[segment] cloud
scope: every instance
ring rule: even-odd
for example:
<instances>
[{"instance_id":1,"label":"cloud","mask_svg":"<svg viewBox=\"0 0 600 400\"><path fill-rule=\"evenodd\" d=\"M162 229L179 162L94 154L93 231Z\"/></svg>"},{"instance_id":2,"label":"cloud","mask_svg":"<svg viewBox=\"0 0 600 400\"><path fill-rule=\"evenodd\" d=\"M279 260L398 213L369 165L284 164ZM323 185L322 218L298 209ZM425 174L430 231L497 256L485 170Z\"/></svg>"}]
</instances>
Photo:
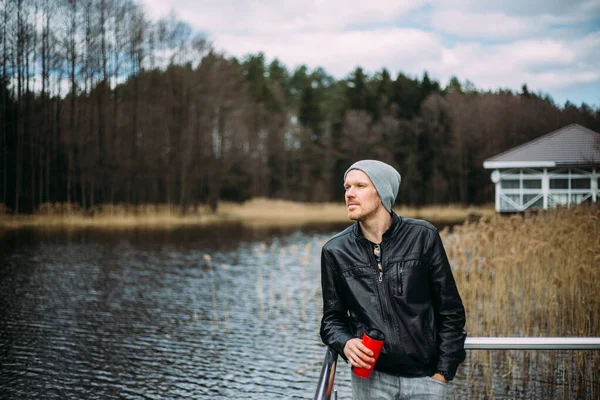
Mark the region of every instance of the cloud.
<instances>
[{"instance_id":1,"label":"cloud","mask_svg":"<svg viewBox=\"0 0 600 400\"><path fill-rule=\"evenodd\" d=\"M426 61L440 59L442 47L437 37L432 33L410 28L389 28L388 29L360 30L335 33L302 33L290 35L280 35L267 37L259 36L226 35L215 39L216 46L236 55L264 51L266 55L272 58L276 57L289 66L307 65L313 68L322 66L330 73L338 77L342 77L359 65L372 73L388 65L393 65L395 70L402 68L407 71L422 73Z\"/></svg>"},{"instance_id":2,"label":"cloud","mask_svg":"<svg viewBox=\"0 0 600 400\"><path fill-rule=\"evenodd\" d=\"M199 1L177 0L167 3L157 0L142 0L154 18L166 15L172 6L179 18L189 23L195 30L206 32L217 50L240 58L247 54L263 52L269 61L277 57L291 69L305 63L310 68L322 67L337 78L343 78L358 65L371 74L385 67L393 74L399 72L420 77L425 70L444 85L453 74L463 81L469 79L482 89L511 88L517 90L526 82L532 91L575 93L575 87L597 87L600 83L600 73L596 71L600 61L600 33L592 32L599 22L600 0L555 0L523 2L519 0L401 0L311 0L203 0ZM591 101L586 96L572 101ZM586 89L580 93L591 93Z\"/></svg>"},{"instance_id":3,"label":"cloud","mask_svg":"<svg viewBox=\"0 0 600 400\"><path fill-rule=\"evenodd\" d=\"M439 10L432 13L431 20L432 25L438 32L447 33L461 37L485 39L497 39L518 38L523 36L541 32L545 25L539 20L532 20L528 18L509 16L499 12L477 13L467 12L463 12L455 10Z\"/></svg>"},{"instance_id":4,"label":"cloud","mask_svg":"<svg viewBox=\"0 0 600 400\"><path fill-rule=\"evenodd\" d=\"M460 44L443 50L442 62L437 65L431 65L430 70L434 76L448 77L451 70L460 78L472 80L479 88L494 89L499 87L518 88L525 82L532 89L545 91L562 88L577 84L599 82L600 76L595 59L600 49L597 34L575 42L571 42L547 39L543 40L526 40L497 45L487 45L478 43Z\"/></svg>"},{"instance_id":5,"label":"cloud","mask_svg":"<svg viewBox=\"0 0 600 400\"><path fill-rule=\"evenodd\" d=\"M249 0L245 1L233 0L207 0L199 1L179 0L169 3L176 10L186 9L179 16L198 29L208 31L215 35L237 33L264 35L271 34L326 32L338 31L355 25L388 23L416 8L426 3L427 0L402 1L382 0L317 0L313 1L297 0ZM151 10L150 14L155 18L168 12L167 6L161 0L145 0L144 4Z\"/></svg>"},{"instance_id":6,"label":"cloud","mask_svg":"<svg viewBox=\"0 0 600 400\"><path fill-rule=\"evenodd\" d=\"M480 40L490 40L521 39L534 36L567 36L580 35L585 28L587 23L591 23L600 16L600 1L575 1L571 2L561 1L535 1L523 2L519 0L490 0L486 1L462 0L434 0L435 6L431 13L431 25L439 32L453 35L464 38L472 38ZM568 29L560 29L566 25Z\"/></svg>"},{"instance_id":7,"label":"cloud","mask_svg":"<svg viewBox=\"0 0 600 400\"><path fill-rule=\"evenodd\" d=\"M270 58L277 58L290 67L306 64L312 68L321 66L338 78L344 77L358 65L371 72L375 72L386 66L392 73L401 72L420 77L425 69L444 84L455 74L462 80L470 79L479 87L487 89L502 87L518 88L526 82L532 89L546 91L575 84L600 82L600 74L596 69L600 52L600 35L595 34L574 42L549 39L533 39L493 45L471 42L462 43L452 46L444 46L439 36L434 33L408 28L390 28L385 29L331 33L298 34L267 37L257 36L224 36L216 40L217 46L236 56L262 51Z\"/></svg>"},{"instance_id":8,"label":"cloud","mask_svg":"<svg viewBox=\"0 0 600 400\"><path fill-rule=\"evenodd\" d=\"M461 12L480 13L499 12L509 16L530 17L538 18L544 16L553 16L567 21L592 19L596 17L600 14L600 3L596 0L575 0L571 1L557 0L535 0L531 1L513 0L488 0L484 1L476 0L432 0L431 4L437 9L454 10Z\"/></svg>"}]
</instances>

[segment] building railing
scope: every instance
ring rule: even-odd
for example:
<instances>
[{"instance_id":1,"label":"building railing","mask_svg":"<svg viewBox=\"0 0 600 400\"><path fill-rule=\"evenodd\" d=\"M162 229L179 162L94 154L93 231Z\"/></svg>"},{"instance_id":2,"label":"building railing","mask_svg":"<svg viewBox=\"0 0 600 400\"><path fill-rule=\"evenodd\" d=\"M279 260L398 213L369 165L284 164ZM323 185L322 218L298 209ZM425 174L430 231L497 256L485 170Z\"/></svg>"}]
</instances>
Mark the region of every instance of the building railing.
<instances>
[{"instance_id":1,"label":"building railing","mask_svg":"<svg viewBox=\"0 0 600 400\"><path fill-rule=\"evenodd\" d=\"M600 350L600 337L467 337L465 344L465 350ZM333 388L338 355L336 351L328 347L326 352L314 400L337 400L337 394Z\"/></svg>"}]
</instances>

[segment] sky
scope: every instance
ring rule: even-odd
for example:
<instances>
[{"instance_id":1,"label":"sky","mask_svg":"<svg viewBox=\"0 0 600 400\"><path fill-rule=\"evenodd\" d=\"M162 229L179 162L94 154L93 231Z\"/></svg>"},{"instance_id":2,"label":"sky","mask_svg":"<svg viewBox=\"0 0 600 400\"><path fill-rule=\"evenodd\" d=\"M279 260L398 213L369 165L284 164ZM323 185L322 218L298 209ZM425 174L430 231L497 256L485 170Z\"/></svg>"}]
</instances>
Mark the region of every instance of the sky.
<instances>
[{"instance_id":1,"label":"sky","mask_svg":"<svg viewBox=\"0 0 600 400\"><path fill-rule=\"evenodd\" d=\"M248 54L262 52L269 61L277 58L291 70L304 63L311 69L321 67L338 79L344 78L359 65L370 75L386 67L393 77L400 72L412 77L422 77L425 70L444 87L453 75L463 82L470 80L478 89L491 90L505 88L518 91L525 82L530 91L549 94L560 107L568 100L578 106L584 102L594 108L600 108L600 0L306 0L145 0L141 1L148 15L155 20L174 11L178 19L188 23L196 33L204 33L217 51L240 58Z\"/></svg>"}]
</instances>

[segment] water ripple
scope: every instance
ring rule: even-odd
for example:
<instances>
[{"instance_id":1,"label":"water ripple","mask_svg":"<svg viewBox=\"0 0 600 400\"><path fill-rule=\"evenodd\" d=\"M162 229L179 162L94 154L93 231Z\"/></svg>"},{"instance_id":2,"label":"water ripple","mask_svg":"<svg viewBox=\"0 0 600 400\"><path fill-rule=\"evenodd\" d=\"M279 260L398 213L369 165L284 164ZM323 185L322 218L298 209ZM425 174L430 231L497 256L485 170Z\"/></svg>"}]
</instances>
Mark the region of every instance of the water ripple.
<instances>
[{"instance_id":1,"label":"water ripple","mask_svg":"<svg viewBox=\"0 0 600 400\"><path fill-rule=\"evenodd\" d=\"M315 304L319 285L318 263L319 243L325 236L298 234L272 237L270 241L242 241L225 251L216 246L166 242L140 245L133 240L108 241L85 237L75 243L55 239L17 249L0 260L0 295L2 319L0 327L0 354L2 358L0 392L1 398L159 399L204 398L255 399L310 398L314 392L324 350L318 339L319 307Z\"/></svg>"},{"instance_id":2,"label":"water ripple","mask_svg":"<svg viewBox=\"0 0 600 400\"><path fill-rule=\"evenodd\" d=\"M321 245L334 231L270 232L210 229L161 232L135 232L103 235L95 232L53 234L19 231L3 243L20 244L8 249L0 242L0 399L246 399L304 399L313 397L325 350L318 336L321 309L319 261ZM350 398L350 370L340 358L336 382L340 398ZM494 390L510 390L510 398L534 396L517 385L498 385ZM458 382L458 393L468 386ZM544 394L542 390L539 398L552 398Z\"/></svg>"}]
</instances>

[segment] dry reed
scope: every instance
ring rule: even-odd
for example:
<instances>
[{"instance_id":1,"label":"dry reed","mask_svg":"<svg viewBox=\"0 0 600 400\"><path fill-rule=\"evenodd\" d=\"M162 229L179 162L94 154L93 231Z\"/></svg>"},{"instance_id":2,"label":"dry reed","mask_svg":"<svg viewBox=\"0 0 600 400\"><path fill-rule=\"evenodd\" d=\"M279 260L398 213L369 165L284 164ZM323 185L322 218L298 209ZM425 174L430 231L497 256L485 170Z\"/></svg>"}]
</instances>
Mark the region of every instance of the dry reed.
<instances>
[{"instance_id":1,"label":"dry reed","mask_svg":"<svg viewBox=\"0 0 600 400\"><path fill-rule=\"evenodd\" d=\"M467 331L470 336L600 336L600 206L596 204L507 217L497 216L482 219L475 223L467 222L454 228L451 234L446 229L442 234L457 283L467 311ZM481 365L487 366L483 370L487 394L493 396L493 383L498 379L507 379L511 382L531 383L530 375L538 374L534 382L547 382L549 387L559 386L567 398L597 398L598 394L600 364L598 355L591 352L470 352L468 360L472 373L481 372ZM563 382L557 382L556 370L562 370L565 376ZM467 377L466 382L478 382L472 377ZM493 371L488 368L492 365L500 369ZM557 393L546 393L551 398Z\"/></svg>"},{"instance_id":2,"label":"dry reed","mask_svg":"<svg viewBox=\"0 0 600 400\"><path fill-rule=\"evenodd\" d=\"M34 215L12 215L4 205L0 203L0 228L49 227L86 228L92 227L105 228L118 228L141 227L159 229L180 226L199 226L224 223L240 223L251 227L270 226L297 226L314 223L349 223L344 203L303 203L279 200L255 199L242 204L227 202L221 202L218 211L214 213L205 205L192 205L183 209L176 205L154 204L129 205L125 204L101 204L84 211L78 204L66 203L46 203L41 205ZM455 222L464 220L472 216L493 215L493 207L474 208L462 205L445 205L418 208L406 207L395 207L396 212L404 216L439 221L448 221Z\"/></svg>"}]
</instances>

